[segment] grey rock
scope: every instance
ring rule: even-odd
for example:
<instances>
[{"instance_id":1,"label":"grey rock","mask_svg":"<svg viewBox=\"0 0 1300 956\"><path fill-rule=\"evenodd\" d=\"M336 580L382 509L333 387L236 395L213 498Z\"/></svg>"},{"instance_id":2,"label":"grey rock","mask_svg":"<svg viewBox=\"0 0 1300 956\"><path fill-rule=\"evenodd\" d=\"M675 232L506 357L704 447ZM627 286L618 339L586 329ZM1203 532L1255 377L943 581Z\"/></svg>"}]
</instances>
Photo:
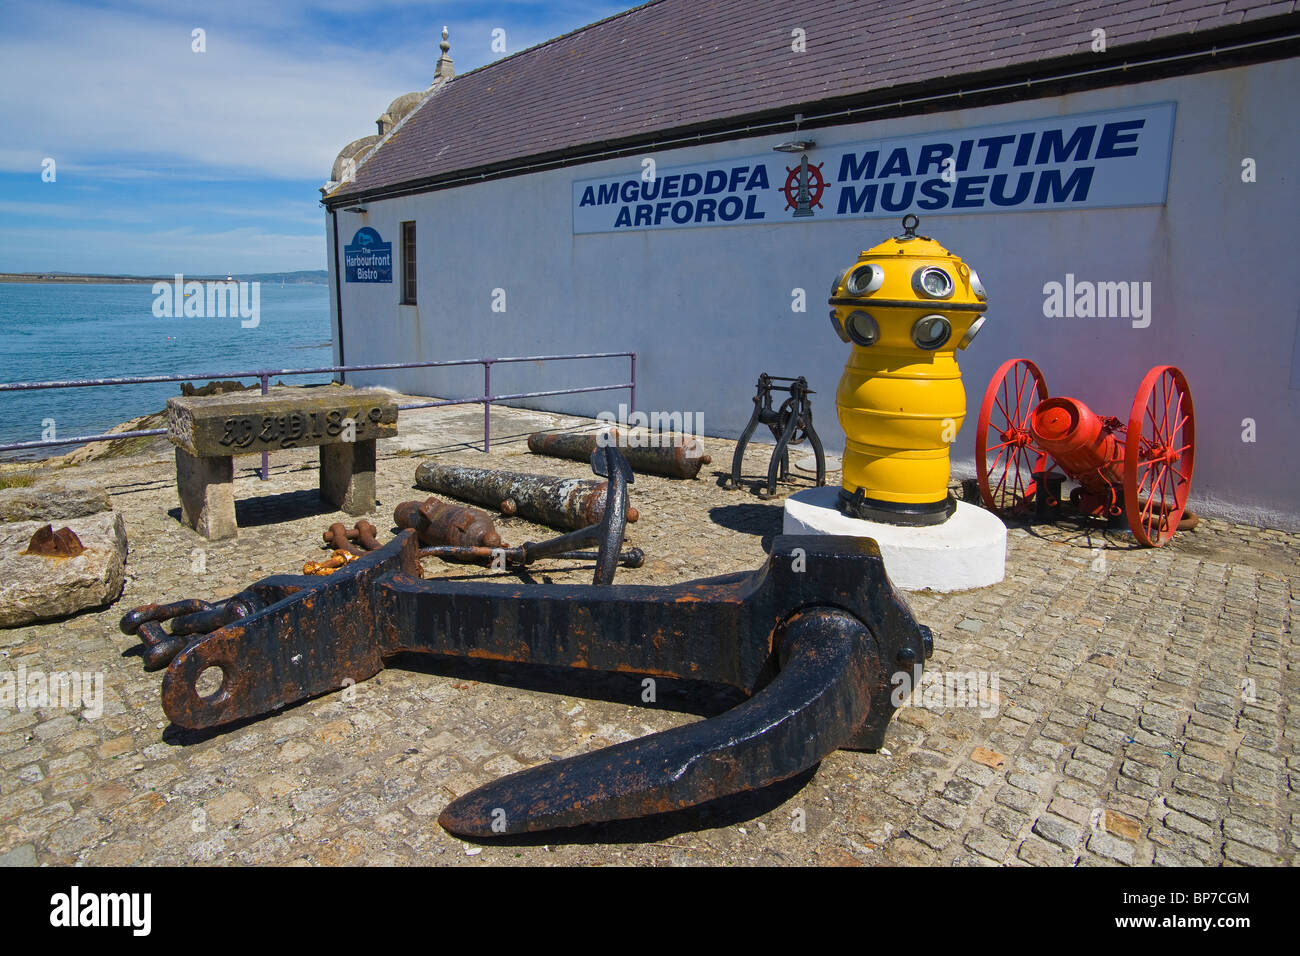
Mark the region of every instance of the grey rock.
<instances>
[{"instance_id":1,"label":"grey rock","mask_svg":"<svg viewBox=\"0 0 1300 956\"><path fill-rule=\"evenodd\" d=\"M68 526L78 537L86 550L76 557L66 558L23 554L32 535L45 521L14 522L0 525L0 627L13 627L39 620L61 617L88 608L104 606L120 597L123 588L127 541L124 522L120 514L107 511L89 516L56 521L57 527Z\"/></svg>"},{"instance_id":2,"label":"grey rock","mask_svg":"<svg viewBox=\"0 0 1300 956\"><path fill-rule=\"evenodd\" d=\"M28 867L37 865L37 859L33 844L24 844L0 855L0 867Z\"/></svg>"},{"instance_id":3,"label":"grey rock","mask_svg":"<svg viewBox=\"0 0 1300 956\"><path fill-rule=\"evenodd\" d=\"M39 482L30 487L0 489L0 522L36 521L44 523L91 515L112 509L108 493L102 487L83 481L53 479Z\"/></svg>"}]
</instances>

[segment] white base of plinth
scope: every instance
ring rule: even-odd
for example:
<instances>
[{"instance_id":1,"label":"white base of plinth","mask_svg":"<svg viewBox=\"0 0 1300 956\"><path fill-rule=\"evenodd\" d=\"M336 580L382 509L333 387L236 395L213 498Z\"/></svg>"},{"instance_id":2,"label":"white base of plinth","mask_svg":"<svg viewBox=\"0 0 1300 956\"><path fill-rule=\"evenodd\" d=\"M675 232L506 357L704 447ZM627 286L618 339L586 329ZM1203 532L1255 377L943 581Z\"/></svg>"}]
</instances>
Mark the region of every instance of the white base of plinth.
<instances>
[{"instance_id":1,"label":"white base of plinth","mask_svg":"<svg viewBox=\"0 0 1300 956\"><path fill-rule=\"evenodd\" d=\"M816 475L816 459L815 454L809 454L795 461L794 467L803 472ZM840 457L829 454L824 454L825 468L826 472L839 471L843 467Z\"/></svg>"},{"instance_id":2,"label":"white base of plinth","mask_svg":"<svg viewBox=\"0 0 1300 956\"><path fill-rule=\"evenodd\" d=\"M905 590L957 591L988 586L1004 580L1007 530L995 514L959 500L955 514L940 526L902 526L847 517L837 509L839 486L808 488L789 497L785 503L783 534L842 535L873 538L879 544L888 576L896 587Z\"/></svg>"}]
</instances>

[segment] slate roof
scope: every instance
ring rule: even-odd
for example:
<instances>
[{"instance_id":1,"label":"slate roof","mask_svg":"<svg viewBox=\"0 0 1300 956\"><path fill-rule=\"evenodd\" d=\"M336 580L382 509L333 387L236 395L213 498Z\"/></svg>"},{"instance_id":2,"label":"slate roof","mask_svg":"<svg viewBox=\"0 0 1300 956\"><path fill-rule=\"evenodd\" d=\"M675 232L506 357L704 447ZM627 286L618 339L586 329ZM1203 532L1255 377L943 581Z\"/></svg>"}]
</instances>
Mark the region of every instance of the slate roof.
<instances>
[{"instance_id":1,"label":"slate roof","mask_svg":"<svg viewBox=\"0 0 1300 956\"><path fill-rule=\"evenodd\" d=\"M899 0L655 0L445 82L357 171L356 178L328 196L327 203L414 184L432 184L471 171L498 170L605 146L629 146L654 136L795 114L820 105L879 99L897 90L947 86L973 76L1024 72L1047 61L1080 60L1080 69L1144 51L1243 35L1253 27L1269 31L1300 26L1296 0ZM1106 30L1107 53L1100 56L1091 51L1093 28ZM792 51L792 30L806 30L806 52Z\"/></svg>"}]
</instances>

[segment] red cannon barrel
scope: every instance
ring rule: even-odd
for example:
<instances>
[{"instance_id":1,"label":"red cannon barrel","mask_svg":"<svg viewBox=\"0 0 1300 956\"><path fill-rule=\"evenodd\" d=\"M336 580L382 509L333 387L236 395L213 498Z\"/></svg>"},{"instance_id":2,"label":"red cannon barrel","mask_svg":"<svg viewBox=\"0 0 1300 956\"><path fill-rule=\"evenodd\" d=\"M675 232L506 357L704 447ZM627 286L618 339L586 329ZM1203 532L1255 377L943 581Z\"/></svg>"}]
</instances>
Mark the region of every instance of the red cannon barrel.
<instances>
[{"instance_id":1,"label":"red cannon barrel","mask_svg":"<svg viewBox=\"0 0 1300 956\"><path fill-rule=\"evenodd\" d=\"M1099 417L1080 401L1066 397L1053 397L1040 402L1030 417L1030 428L1035 442L1045 451L1072 477L1090 491L1101 494L1107 491L1109 484L1124 484L1124 444L1115 438L1110 424Z\"/></svg>"}]
</instances>

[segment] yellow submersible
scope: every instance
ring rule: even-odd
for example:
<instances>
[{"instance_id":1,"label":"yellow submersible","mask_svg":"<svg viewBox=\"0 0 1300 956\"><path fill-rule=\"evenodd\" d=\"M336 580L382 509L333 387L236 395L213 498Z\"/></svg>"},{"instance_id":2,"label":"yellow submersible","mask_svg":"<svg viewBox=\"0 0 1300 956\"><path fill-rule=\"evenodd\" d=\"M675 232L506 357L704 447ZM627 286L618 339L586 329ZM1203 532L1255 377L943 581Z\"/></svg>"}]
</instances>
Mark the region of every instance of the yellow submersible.
<instances>
[{"instance_id":1,"label":"yellow submersible","mask_svg":"<svg viewBox=\"0 0 1300 956\"><path fill-rule=\"evenodd\" d=\"M905 232L859 254L858 261L836 278L829 301L833 326L841 340L853 346L836 393L838 416L846 437L839 506L850 517L907 525L938 525L953 515L957 504L948 489L950 471L949 448L966 416L965 394L954 350L967 348L985 321L986 293L975 271L932 239L915 233L920 220L910 214L901 221Z\"/></svg>"}]
</instances>

